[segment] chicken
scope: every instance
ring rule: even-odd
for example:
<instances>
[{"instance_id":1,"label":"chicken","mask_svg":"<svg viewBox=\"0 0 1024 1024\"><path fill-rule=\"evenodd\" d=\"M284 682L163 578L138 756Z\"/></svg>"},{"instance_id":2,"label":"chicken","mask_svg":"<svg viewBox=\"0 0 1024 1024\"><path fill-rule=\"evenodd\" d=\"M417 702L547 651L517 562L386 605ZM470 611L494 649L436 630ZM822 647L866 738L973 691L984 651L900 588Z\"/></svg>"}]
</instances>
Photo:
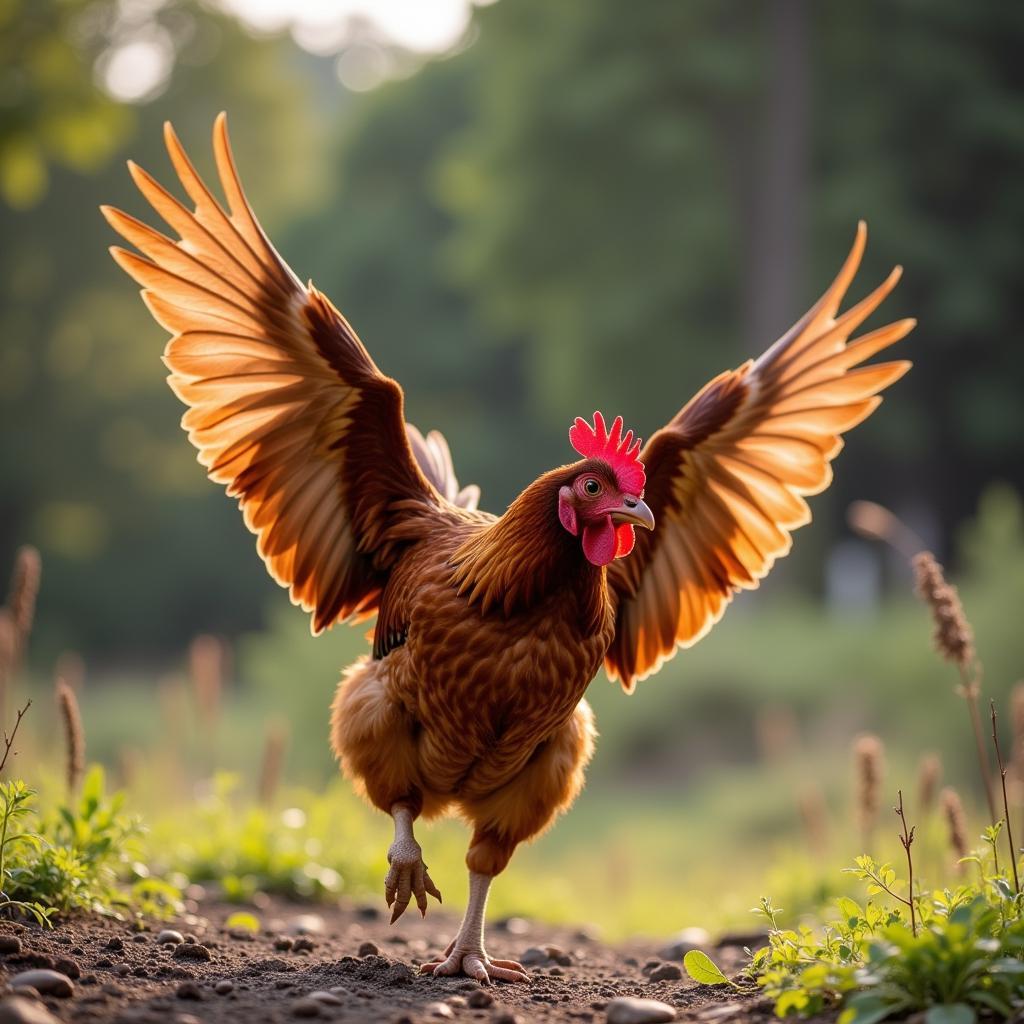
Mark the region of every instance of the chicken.
<instances>
[{"instance_id":1,"label":"chicken","mask_svg":"<svg viewBox=\"0 0 1024 1024\"><path fill-rule=\"evenodd\" d=\"M421 968L436 975L466 974L478 980L528 981L521 964L488 957L483 939L488 889L520 843L541 834L578 796L594 746L594 721L583 692L602 667L628 691L709 630L738 590L755 588L810 516L804 497L827 488L842 434L878 408L881 391L907 372L908 361L860 365L910 332L910 319L850 338L895 286L899 269L863 301L838 314L866 244L863 223L839 275L814 307L761 357L716 377L643 445L616 420L577 418L568 435L579 460L549 471L528 485L500 518L477 510L476 488L459 489L443 437L422 435L404 421L402 389L380 371L346 319L312 284L304 287L267 240L241 190L222 114L215 123L212 145L227 206L221 206L197 174L169 124L164 128L169 156L193 208L182 205L136 164L129 169L142 194L179 237L174 241L119 210L103 208L108 221L138 252L112 247L113 258L138 282L153 317L172 335L165 352L170 386L188 408L181 422L210 477L236 499L270 573L311 616L313 632L376 615L372 650L344 671L331 708L330 740L346 777L395 824L384 891L395 921L414 899L423 914L430 896L441 899L414 834L415 820L457 812L470 824L468 910L444 957Z\"/></svg>"}]
</instances>

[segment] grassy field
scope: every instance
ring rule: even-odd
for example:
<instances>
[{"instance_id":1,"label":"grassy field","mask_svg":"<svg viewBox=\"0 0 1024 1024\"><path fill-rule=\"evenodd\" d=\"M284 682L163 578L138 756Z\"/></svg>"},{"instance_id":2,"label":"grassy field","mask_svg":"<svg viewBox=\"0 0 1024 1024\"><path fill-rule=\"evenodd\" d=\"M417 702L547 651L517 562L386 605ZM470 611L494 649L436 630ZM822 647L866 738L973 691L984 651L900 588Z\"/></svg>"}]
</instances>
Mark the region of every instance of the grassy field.
<instances>
[{"instance_id":1,"label":"grassy field","mask_svg":"<svg viewBox=\"0 0 1024 1024\"><path fill-rule=\"evenodd\" d=\"M592 923L610 936L665 934L696 924L715 930L749 924L749 908L766 893L795 912L811 911L824 896L845 886L839 869L863 849L854 816L851 743L864 729L879 734L887 749L883 804L888 805L901 785L915 814L917 765L927 751L941 754L947 783L957 786L977 813L976 771L963 702L953 691L957 676L930 650L928 612L910 596L906 594L868 614L838 615L819 606L764 594L745 595L713 634L627 698L601 677L589 691L602 734L587 788L574 809L537 843L520 851L494 892L494 911ZM180 669L158 677L135 673L85 681L80 690L89 757L107 765L109 778L126 791L126 809L141 816L150 831L141 848L156 871L222 881L241 898L258 885L323 895L339 891L379 895L390 823L358 802L336 775L326 744L326 709L339 668L363 648L361 631L349 629L312 641L302 616L283 606L268 633L242 639L231 665L225 648L201 641ZM1015 609L1024 581L1024 529L1016 497L999 491L992 493L962 545L963 595L987 670L984 692L1006 708L1016 668L1024 664L1024 643ZM36 677L36 706L25 723L22 762L52 795L60 791L62 730L44 681ZM453 906L463 899L466 832L460 823L441 823L422 832L433 873ZM883 823L874 853L891 860L899 853L891 822Z\"/></svg>"}]
</instances>

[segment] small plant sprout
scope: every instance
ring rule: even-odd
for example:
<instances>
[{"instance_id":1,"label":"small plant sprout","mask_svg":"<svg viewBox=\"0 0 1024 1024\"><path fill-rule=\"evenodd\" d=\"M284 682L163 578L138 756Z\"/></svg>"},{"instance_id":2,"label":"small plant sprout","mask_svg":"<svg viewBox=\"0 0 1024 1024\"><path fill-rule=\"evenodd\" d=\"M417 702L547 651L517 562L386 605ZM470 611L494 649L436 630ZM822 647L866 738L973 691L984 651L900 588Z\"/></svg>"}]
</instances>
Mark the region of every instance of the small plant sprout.
<instances>
[{"instance_id":1,"label":"small plant sprout","mask_svg":"<svg viewBox=\"0 0 1024 1024\"><path fill-rule=\"evenodd\" d=\"M19 780L0 782L0 911L16 909L32 915L40 925L49 925L53 908L43 908L39 903L12 899L6 894L10 889L11 874L8 869L8 851L16 842L24 842L38 849L42 846L41 836L26 830L14 831L14 826L31 811L30 801L34 794ZM31 704L29 700L18 712L15 723L9 736L4 732L5 749L0 764L0 772L2 772L12 751L19 725Z\"/></svg>"},{"instance_id":2,"label":"small plant sprout","mask_svg":"<svg viewBox=\"0 0 1024 1024\"><path fill-rule=\"evenodd\" d=\"M29 698L24 707L17 712L15 723L9 736L4 730L3 736L5 748L2 758L0 758L0 774L2 774L6 766L8 760L12 753L14 741L19 727L24 716L33 702Z\"/></svg>"},{"instance_id":3,"label":"small plant sprout","mask_svg":"<svg viewBox=\"0 0 1024 1024\"><path fill-rule=\"evenodd\" d=\"M1007 838L1010 854L1010 860L1014 883L1014 894L1020 894L1020 886L1018 874L1016 848L1014 844L1009 809L1006 778L1007 770L1004 764L999 743L997 725L997 714L994 700L990 700L990 711L993 741L1001 783Z\"/></svg>"},{"instance_id":4,"label":"small plant sprout","mask_svg":"<svg viewBox=\"0 0 1024 1024\"><path fill-rule=\"evenodd\" d=\"M914 877L913 860L911 849L915 836L916 827L908 828L904 810L902 791L901 788L898 792L898 801L894 809L901 822L902 831L898 838L906 854L908 869L908 899L902 901L909 907L912 934L916 939L917 933L917 928L914 899Z\"/></svg>"}]
</instances>

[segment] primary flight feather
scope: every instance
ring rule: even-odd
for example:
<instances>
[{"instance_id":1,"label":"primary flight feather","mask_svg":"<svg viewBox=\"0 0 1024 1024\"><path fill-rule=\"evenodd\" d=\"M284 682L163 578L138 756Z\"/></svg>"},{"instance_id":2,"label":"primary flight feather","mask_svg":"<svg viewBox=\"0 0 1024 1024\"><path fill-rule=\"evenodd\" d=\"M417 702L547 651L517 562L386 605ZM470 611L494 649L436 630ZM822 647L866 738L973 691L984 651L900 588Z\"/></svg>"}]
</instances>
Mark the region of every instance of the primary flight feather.
<instances>
[{"instance_id":1,"label":"primary flight feather","mask_svg":"<svg viewBox=\"0 0 1024 1024\"><path fill-rule=\"evenodd\" d=\"M331 742L345 772L372 803L395 820L385 891L396 920L413 898L425 913L428 893L441 899L414 837L413 820L457 811L475 828L469 848L470 898L463 924L442 957L422 970L518 982L529 978L520 964L490 958L484 949L484 908L491 879L505 867L516 846L545 829L579 792L596 733L583 692L602 664L628 690L710 629L738 589L753 588L791 545L791 532L811 519L804 497L827 488L843 434L878 407L881 392L910 368L907 361L861 364L908 334L915 322L906 319L852 338L897 283L899 269L865 299L840 314L840 306L858 268L867 235L862 223L844 267L818 303L764 355L714 379L644 445L616 419L575 420L569 439L582 460L546 472L523 491L500 518L477 510L478 488L458 486L447 444L436 431L424 436L404 421L402 388L380 372L352 327L324 295L301 283L268 241L241 188L222 114L215 123L212 142L225 203L215 198L194 169L170 125L164 128L168 152L190 205L183 204L134 163L129 169L140 191L178 238L168 237L118 209L102 208L110 224L137 252L114 246L112 256L139 284L152 315L172 336L164 354L171 387L188 408L181 422L210 476L236 498L270 573L311 616L314 631L376 615L372 651L345 670L331 709Z\"/></svg>"}]
</instances>

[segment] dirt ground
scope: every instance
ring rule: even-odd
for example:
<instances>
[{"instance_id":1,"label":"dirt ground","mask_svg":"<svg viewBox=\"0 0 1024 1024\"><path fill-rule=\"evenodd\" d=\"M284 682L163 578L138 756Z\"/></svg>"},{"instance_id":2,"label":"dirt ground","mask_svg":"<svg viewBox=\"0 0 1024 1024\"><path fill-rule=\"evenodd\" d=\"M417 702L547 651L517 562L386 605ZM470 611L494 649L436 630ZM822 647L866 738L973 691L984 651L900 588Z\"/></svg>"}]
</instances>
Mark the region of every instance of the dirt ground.
<instances>
[{"instance_id":1,"label":"dirt ground","mask_svg":"<svg viewBox=\"0 0 1024 1024\"><path fill-rule=\"evenodd\" d=\"M381 906L346 903L331 908L273 901L254 909L264 929L255 935L226 929L225 920L241 908L205 899L189 904L190 913L168 922L156 921L140 926L98 917L75 918L47 931L33 925L0 922L0 970L7 995L0 1002L0 1023L41 1021L102 1022L267 1022L305 1019L416 1024L446 1020L502 1023L606 1021L612 1001L622 996L658 1000L676 1009L677 1019L714 1023L771 1018L771 1007L729 989L703 987L676 973L681 961L661 959L666 941L637 941L612 948L583 931L554 927L516 918L491 923L488 942L490 955L529 961L530 985L493 984L487 988L465 978L436 979L417 975L417 964L437 957L458 923L452 915L432 909L423 921L413 907L396 925L390 926ZM70 978L74 991L60 995L26 993L30 1003L11 998L10 984L20 973L40 968L58 971ZM728 973L742 965L742 949L734 942L709 951ZM165 928L180 933L181 943L157 941Z\"/></svg>"}]
</instances>

